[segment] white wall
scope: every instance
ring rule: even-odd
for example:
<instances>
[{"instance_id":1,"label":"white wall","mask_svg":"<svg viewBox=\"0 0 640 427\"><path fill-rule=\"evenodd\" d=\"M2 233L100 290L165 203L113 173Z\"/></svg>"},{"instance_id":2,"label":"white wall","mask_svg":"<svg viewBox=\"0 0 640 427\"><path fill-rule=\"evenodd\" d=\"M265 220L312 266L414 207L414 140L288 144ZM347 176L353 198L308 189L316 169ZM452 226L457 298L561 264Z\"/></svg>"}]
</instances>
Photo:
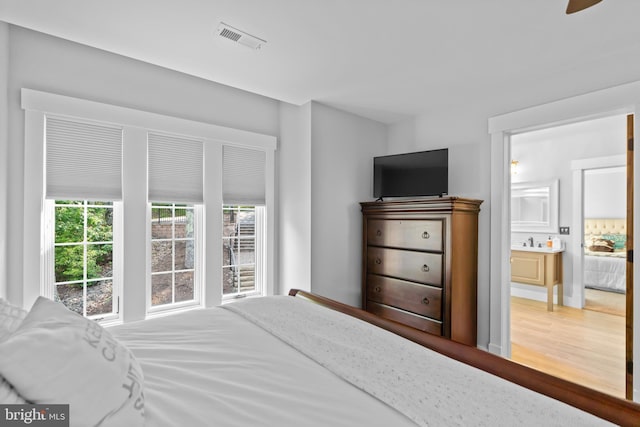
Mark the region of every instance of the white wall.
<instances>
[{"instance_id":1,"label":"white wall","mask_svg":"<svg viewBox=\"0 0 640 427\"><path fill-rule=\"evenodd\" d=\"M415 120L410 119L388 127L388 149L392 151L385 154L397 154L418 151L415 146L416 142L416 129Z\"/></svg>"},{"instance_id":2,"label":"white wall","mask_svg":"<svg viewBox=\"0 0 640 427\"><path fill-rule=\"evenodd\" d=\"M0 255L4 249L7 254L7 296L13 303L22 304L23 195L24 169L23 147L24 135L24 113L20 107L19 92L23 87L61 94L209 123L276 136L279 132L279 102L271 99L175 72L159 67L14 26L9 27L9 55L8 84L1 87L8 89L9 138L6 144L0 139L0 153L7 152L0 161L6 162L9 181L1 190L7 189L7 215L1 215L11 222L5 233L0 227L0 242L6 239L6 243L0 247ZM0 63L7 52L6 45L0 45ZM7 41L5 35L0 35L0 40Z\"/></svg>"},{"instance_id":3,"label":"white wall","mask_svg":"<svg viewBox=\"0 0 640 427\"><path fill-rule=\"evenodd\" d=\"M312 291L354 306L361 306L361 282L362 222L359 201L372 201L372 157L386 153L387 130L385 125L314 102L311 106L311 180L312 276Z\"/></svg>"},{"instance_id":4,"label":"white wall","mask_svg":"<svg viewBox=\"0 0 640 427\"><path fill-rule=\"evenodd\" d=\"M612 167L608 168L586 170L584 176L584 218L626 218L626 167Z\"/></svg>"},{"instance_id":5,"label":"white wall","mask_svg":"<svg viewBox=\"0 0 640 427\"><path fill-rule=\"evenodd\" d=\"M0 297L7 294L8 275L7 266L8 265L6 240L8 221L8 181L9 177L8 172L8 137L9 133L8 112L8 90L9 44L9 25L0 21Z\"/></svg>"},{"instance_id":6,"label":"white wall","mask_svg":"<svg viewBox=\"0 0 640 427\"><path fill-rule=\"evenodd\" d=\"M292 288L311 291L311 145L311 102L299 107L281 102L280 111L280 140L276 168L278 193L276 202L279 207L278 267L279 277L276 281L276 293L285 294Z\"/></svg>"}]
</instances>

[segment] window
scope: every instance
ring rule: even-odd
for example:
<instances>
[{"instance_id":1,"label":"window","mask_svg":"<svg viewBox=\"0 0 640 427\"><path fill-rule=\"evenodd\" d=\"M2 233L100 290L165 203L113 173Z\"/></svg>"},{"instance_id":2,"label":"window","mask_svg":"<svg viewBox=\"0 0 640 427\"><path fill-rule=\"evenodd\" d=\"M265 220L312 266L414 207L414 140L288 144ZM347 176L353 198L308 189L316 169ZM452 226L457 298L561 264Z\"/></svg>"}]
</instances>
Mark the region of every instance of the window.
<instances>
[{"instance_id":1,"label":"window","mask_svg":"<svg viewBox=\"0 0 640 427\"><path fill-rule=\"evenodd\" d=\"M71 291L76 300L74 310L87 316L112 322L141 320L149 316L201 305L216 306L225 298L242 294L272 292L273 272L266 264L273 265L274 216L265 214L274 204L275 137L157 114L22 88L22 106L25 111L24 169L31 172L24 176L23 296L25 305L31 305L39 295L58 299L70 306ZM251 239L245 233L237 237L242 262L224 265L230 270L249 270L254 282L243 276L233 292L223 290L221 278L222 205L234 206L237 212L250 207L254 209L255 234ZM71 223L80 224L71 238L56 236L56 212L60 218L72 212L78 217ZM94 214L100 214L111 227L111 238L94 234ZM112 307L96 305L96 290L103 287L100 301L109 299L109 282ZM69 258L67 267L56 266L56 253L58 260ZM250 239L255 249L249 252L244 245Z\"/></svg>"},{"instance_id":2,"label":"window","mask_svg":"<svg viewBox=\"0 0 640 427\"><path fill-rule=\"evenodd\" d=\"M262 256L264 252L262 243L264 239L263 226L264 208L259 206L224 205L223 211L223 298L240 297L255 294L261 294L264 288L262 281L262 269L263 265Z\"/></svg>"},{"instance_id":3,"label":"window","mask_svg":"<svg viewBox=\"0 0 640 427\"><path fill-rule=\"evenodd\" d=\"M199 213L203 204L204 148L203 141L185 138L181 136L149 132L147 137L148 171L148 198L151 202L151 271L148 310L171 308L174 306L200 304L201 287L199 278L202 274L200 266L200 257L198 249L200 240Z\"/></svg>"},{"instance_id":4,"label":"window","mask_svg":"<svg viewBox=\"0 0 640 427\"><path fill-rule=\"evenodd\" d=\"M223 255L223 299L235 298L265 293L266 276L265 271L266 262L265 257L266 228L265 224L266 184L265 180L267 154L263 151L244 147L225 145L223 149L223 227L222 233Z\"/></svg>"},{"instance_id":5,"label":"window","mask_svg":"<svg viewBox=\"0 0 640 427\"><path fill-rule=\"evenodd\" d=\"M47 115L44 122L45 138L45 220L49 227L45 229L43 251L46 255L46 267L43 294L61 302L71 310L88 317L98 319L117 318L119 314L118 253L114 246L117 242L116 234L118 210L116 204L122 199L121 167L123 127L92 121Z\"/></svg>"},{"instance_id":6,"label":"window","mask_svg":"<svg viewBox=\"0 0 640 427\"><path fill-rule=\"evenodd\" d=\"M184 204L155 203L151 205L151 295L150 307L155 307L169 304L195 302L199 301L198 271L199 257L196 237L198 233L198 210L194 205Z\"/></svg>"},{"instance_id":7,"label":"window","mask_svg":"<svg viewBox=\"0 0 640 427\"><path fill-rule=\"evenodd\" d=\"M53 285L54 299L61 302L69 309L90 318L103 318L117 316L119 307L119 295L117 283L114 277L114 204L110 201L57 200L48 202L48 216L53 219L53 259Z\"/></svg>"}]
</instances>

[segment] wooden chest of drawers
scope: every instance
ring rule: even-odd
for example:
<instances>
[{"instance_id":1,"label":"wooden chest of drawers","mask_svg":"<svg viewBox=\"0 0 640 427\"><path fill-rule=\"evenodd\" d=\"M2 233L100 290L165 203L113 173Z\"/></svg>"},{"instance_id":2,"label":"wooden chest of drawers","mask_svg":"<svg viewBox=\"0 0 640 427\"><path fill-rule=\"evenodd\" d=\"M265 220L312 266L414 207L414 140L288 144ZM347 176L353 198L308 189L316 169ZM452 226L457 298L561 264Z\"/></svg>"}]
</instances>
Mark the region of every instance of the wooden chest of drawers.
<instances>
[{"instance_id":1,"label":"wooden chest of drawers","mask_svg":"<svg viewBox=\"0 0 640 427\"><path fill-rule=\"evenodd\" d=\"M433 334L440 335L475 347L477 336L477 246L478 214L481 201L454 197L445 197L434 199L424 199L361 203L363 218L363 245L362 278L363 307L367 310L381 316Z\"/></svg>"}]
</instances>

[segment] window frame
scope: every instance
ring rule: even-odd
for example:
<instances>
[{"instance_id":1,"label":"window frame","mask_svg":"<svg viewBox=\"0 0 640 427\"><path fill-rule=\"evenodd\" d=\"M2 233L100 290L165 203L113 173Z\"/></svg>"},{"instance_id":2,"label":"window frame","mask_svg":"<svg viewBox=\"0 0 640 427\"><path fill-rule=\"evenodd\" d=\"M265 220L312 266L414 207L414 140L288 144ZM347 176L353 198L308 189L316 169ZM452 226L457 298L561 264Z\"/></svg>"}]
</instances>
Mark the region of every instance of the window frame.
<instances>
[{"instance_id":1,"label":"window frame","mask_svg":"<svg viewBox=\"0 0 640 427\"><path fill-rule=\"evenodd\" d=\"M173 283L172 302L166 304L152 305L151 301L153 292L152 285L152 278L153 274L152 267L152 244L154 240L151 233L152 215L153 202L148 202L148 216L147 262L147 271L148 273L146 283L146 317L152 317L192 308L198 308L203 306L203 299L204 289L203 284L204 272L202 266L202 260L204 255L203 246L203 205L199 204L190 204L193 210L194 234L194 277L193 281L194 291L194 298L190 300L175 302L175 283ZM165 239L171 241L175 245L175 223L172 223L172 239ZM173 268L172 273L175 274L175 253L173 256ZM175 210L175 204L184 204L186 203L171 203L172 210Z\"/></svg>"},{"instance_id":2,"label":"window frame","mask_svg":"<svg viewBox=\"0 0 640 427\"><path fill-rule=\"evenodd\" d=\"M83 288L83 304L85 308L83 312L86 317L104 324L119 323L121 319L120 299L122 290L122 217L122 203L118 201L111 201L113 212L112 251L112 305L114 309L111 313L86 316L86 295ZM41 289L41 295L55 301L57 283L55 276L55 216L56 201L52 199L44 199L43 206L43 222L44 226L42 255L44 268ZM86 242L86 224L85 222L84 241L80 242L84 247L94 242ZM84 200L83 209L92 205ZM79 201L81 199L70 199Z\"/></svg>"},{"instance_id":3,"label":"window frame","mask_svg":"<svg viewBox=\"0 0 640 427\"><path fill-rule=\"evenodd\" d=\"M241 292L239 288L237 292L224 294L224 278L222 278L223 282L222 291L222 301L223 303L232 301L236 299L255 296L262 296L266 294L265 271L266 267L265 246L266 239L265 226L266 209L264 205L251 205L254 209L254 219L255 223L254 236L254 280L255 286L253 290ZM222 211L229 207L238 208L239 211L242 205L234 204L223 204ZM222 236L221 246L224 246L224 242L232 239ZM222 263L222 273L224 276L224 269L228 268ZM242 263L237 266L242 266Z\"/></svg>"}]
</instances>

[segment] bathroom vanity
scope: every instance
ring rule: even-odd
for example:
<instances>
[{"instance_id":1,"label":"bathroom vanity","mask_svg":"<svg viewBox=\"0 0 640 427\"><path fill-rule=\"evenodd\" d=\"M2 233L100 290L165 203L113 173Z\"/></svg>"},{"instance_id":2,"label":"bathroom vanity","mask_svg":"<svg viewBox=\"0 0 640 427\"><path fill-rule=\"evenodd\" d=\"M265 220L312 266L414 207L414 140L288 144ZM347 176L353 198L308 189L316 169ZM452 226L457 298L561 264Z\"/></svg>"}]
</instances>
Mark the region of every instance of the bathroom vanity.
<instances>
[{"instance_id":1,"label":"bathroom vanity","mask_svg":"<svg viewBox=\"0 0 640 427\"><path fill-rule=\"evenodd\" d=\"M520 247L512 247L511 254L511 281L531 285L547 287L547 311L553 311L553 288L557 284L557 302L559 306L563 306L563 279L562 254L565 249L556 249L545 247L533 247L524 246Z\"/></svg>"}]
</instances>

